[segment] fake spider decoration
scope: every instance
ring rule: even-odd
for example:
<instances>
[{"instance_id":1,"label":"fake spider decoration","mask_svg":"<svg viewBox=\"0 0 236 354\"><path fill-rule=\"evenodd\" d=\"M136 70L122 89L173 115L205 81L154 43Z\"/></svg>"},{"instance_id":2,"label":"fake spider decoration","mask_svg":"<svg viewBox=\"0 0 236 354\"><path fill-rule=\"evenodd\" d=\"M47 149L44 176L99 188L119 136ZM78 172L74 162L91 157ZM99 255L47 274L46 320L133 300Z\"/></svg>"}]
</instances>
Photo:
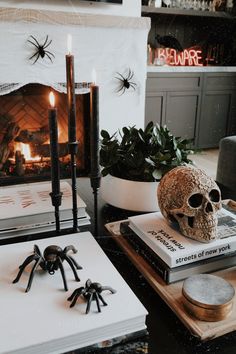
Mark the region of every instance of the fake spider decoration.
<instances>
[{"instance_id":1,"label":"fake spider decoration","mask_svg":"<svg viewBox=\"0 0 236 354\"><path fill-rule=\"evenodd\" d=\"M36 49L35 53L29 58L29 60L34 59L32 58L36 57L33 63L34 64L36 63L39 58L39 57L44 58L45 56L48 57L51 62L53 62L51 57L55 58L54 54L47 50L46 50L52 42L52 40L49 40L48 42L48 34L43 44L41 45L35 37L31 35L32 40L28 39L27 41L33 45Z\"/></svg>"},{"instance_id":2,"label":"fake spider decoration","mask_svg":"<svg viewBox=\"0 0 236 354\"><path fill-rule=\"evenodd\" d=\"M31 270L27 287L25 291L26 293L30 290L36 269L40 266L43 270L48 272L52 276L59 267L62 277L65 291L69 290L68 289L65 274L64 268L62 263L65 259L70 266L73 272L76 281L80 281L80 280L77 274L76 269L83 269L71 256L66 254L70 251L73 251L75 254L77 251L74 246L70 245L66 247L62 250L59 246L53 245L48 246L44 251L43 257L38 246L34 244L34 253L26 258L24 262L19 266L19 271L16 278L13 281L13 283L17 283L19 280L23 272L27 265L34 261L36 261Z\"/></svg>"},{"instance_id":3,"label":"fake spider decoration","mask_svg":"<svg viewBox=\"0 0 236 354\"><path fill-rule=\"evenodd\" d=\"M134 72L129 69L127 77L125 77L121 74L117 72L117 74L121 77L115 77L116 79L120 81L120 87L118 91L117 92L123 91L121 93L121 95L124 94L125 91L131 87L134 91L136 88L134 87L138 85L137 84L131 81L130 81L133 77L134 76Z\"/></svg>"},{"instance_id":4,"label":"fake spider decoration","mask_svg":"<svg viewBox=\"0 0 236 354\"><path fill-rule=\"evenodd\" d=\"M85 287L81 287L76 289L67 300L72 301L70 305L70 308L74 306L78 298L82 295L87 301L86 314L88 314L90 310L91 304L92 301L95 300L97 305L98 312L102 312L101 311L99 300L100 299L103 305L107 307L107 304L101 295L102 291L108 290L109 291L113 294L117 291L108 286L103 286L99 283L95 282L94 283L89 279L85 282Z\"/></svg>"}]
</instances>

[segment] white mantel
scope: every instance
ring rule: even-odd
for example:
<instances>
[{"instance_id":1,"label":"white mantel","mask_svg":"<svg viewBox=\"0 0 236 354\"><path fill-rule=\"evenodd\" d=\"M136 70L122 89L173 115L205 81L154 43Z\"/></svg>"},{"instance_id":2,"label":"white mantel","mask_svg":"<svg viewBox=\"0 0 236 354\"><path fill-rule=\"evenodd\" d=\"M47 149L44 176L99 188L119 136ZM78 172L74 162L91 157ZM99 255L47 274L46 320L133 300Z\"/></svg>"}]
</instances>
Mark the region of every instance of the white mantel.
<instances>
[{"instance_id":1,"label":"white mantel","mask_svg":"<svg viewBox=\"0 0 236 354\"><path fill-rule=\"evenodd\" d=\"M149 18L120 16L98 15L75 12L71 13L59 11L37 10L7 7L9 8L0 8L0 41L1 49L0 70L1 84L19 83L22 85L36 82L55 87L57 82L65 82L65 56L67 49L67 34L71 33L73 40L73 53L75 57L75 81L80 82L84 81L91 82L93 68L97 73L97 82L100 87L100 129L106 129L112 132L124 126L131 125L143 127L144 121L145 86L146 76L146 50L147 36L150 26ZM52 63L47 59L39 59L34 65L28 60L34 51L33 46L27 41L32 34L42 44L48 34L53 43L47 48L56 56ZM118 72L126 76L129 68L134 72L133 82L137 83L136 90L129 89L122 95L118 95L119 82L116 78Z\"/></svg>"},{"instance_id":2,"label":"white mantel","mask_svg":"<svg viewBox=\"0 0 236 354\"><path fill-rule=\"evenodd\" d=\"M134 17L141 17L141 0L124 0L122 5L103 3L86 2L78 0L20 0L0 0L1 7L26 8L31 9L44 10L63 11L68 12L87 13L109 15L125 16Z\"/></svg>"}]
</instances>

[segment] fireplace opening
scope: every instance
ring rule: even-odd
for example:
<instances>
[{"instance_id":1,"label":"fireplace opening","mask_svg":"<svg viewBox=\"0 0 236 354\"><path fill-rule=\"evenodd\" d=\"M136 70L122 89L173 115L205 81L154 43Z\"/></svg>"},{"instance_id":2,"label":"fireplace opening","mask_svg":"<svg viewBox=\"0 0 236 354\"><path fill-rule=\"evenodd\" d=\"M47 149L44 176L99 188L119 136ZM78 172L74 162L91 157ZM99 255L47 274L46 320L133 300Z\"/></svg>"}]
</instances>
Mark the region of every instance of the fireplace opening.
<instances>
[{"instance_id":1,"label":"fireplace opening","mask_svg":"<svg viewBox=\"0 0 236 354\"><path fill-rule=\"evenodd\" d=\"M27 84L19 89L8 94L0 96L0 185L8 185L12 184L46 180L50 179L51 174L50 151L49 128L48 120L49 94L51 90L48 86L37 84ZM89 170L89 93L76 95L76 102L77 138L79 142L77 158L77 176L88 176ZM59 146L60 174L62 179L70 177L70 157L68 153L68 124L67 101L66 94L54 91L58 113L58 136Z\"/></svg>"}]
</instances>

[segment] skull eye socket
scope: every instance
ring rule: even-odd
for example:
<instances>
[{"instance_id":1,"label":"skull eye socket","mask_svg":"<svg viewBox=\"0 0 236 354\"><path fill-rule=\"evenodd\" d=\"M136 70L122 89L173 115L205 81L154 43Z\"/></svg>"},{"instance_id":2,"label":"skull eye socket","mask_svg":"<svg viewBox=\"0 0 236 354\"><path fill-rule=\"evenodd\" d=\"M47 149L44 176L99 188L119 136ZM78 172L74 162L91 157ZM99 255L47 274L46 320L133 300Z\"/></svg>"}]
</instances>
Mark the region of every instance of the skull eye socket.
<instances>
[{"instance_id":1,"label":"skull eye socket","mask_svg":"<svg viewBox=\"0 0 236 354\"><path fill-rule=\"evenodd\" d=\"M190 206L194 208L199 208L197 207L201 206L203 198L203 196L201 194L197 193L195 194L194 194L189 198L188 202Z\"/></svg>"},{"instance_id":2,"label":"skull eye socket","mask_svg":"<svg viewBox=\"0 0 236 354\"><path fill-rule=\"evenodd\" d=\"M220 194L218 190L214 189L210 191L209 196L210 200L213 202L219 202L220 200Z\"/></svg>"}]
</instances>

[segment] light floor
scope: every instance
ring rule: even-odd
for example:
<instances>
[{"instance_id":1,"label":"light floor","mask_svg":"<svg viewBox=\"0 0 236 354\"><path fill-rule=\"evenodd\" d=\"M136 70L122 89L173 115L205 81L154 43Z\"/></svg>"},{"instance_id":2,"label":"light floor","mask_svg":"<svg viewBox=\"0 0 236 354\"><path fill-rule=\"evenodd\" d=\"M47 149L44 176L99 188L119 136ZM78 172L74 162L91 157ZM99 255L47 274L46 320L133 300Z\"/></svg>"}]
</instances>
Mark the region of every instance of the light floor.
<instances>
[{"instance_id":1,"label":"light floor","mask_svg":"<svg viewBox=\"0 0 236 354\"><path fill-rule=\"evenodd\" d=\"M205 150L202 150L202 152L192 155L189 156L189 159L191 159L197 167L201 168L202 169L210 176L215 179L216 177L217 165L218 159L219 149L209 149Z\"/></svg>"}]
</instances>

